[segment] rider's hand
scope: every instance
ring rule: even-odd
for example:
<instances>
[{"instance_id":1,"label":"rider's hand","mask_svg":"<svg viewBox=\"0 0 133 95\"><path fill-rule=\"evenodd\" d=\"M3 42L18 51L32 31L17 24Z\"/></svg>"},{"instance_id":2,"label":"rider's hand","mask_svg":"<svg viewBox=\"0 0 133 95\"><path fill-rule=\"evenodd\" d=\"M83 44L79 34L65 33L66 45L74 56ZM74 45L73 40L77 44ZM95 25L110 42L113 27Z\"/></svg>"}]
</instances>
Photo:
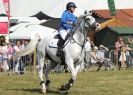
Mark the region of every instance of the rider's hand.
<instances>
[{"instance_id":1,"label":"rider's hand","mask_svg":"<svg viewBox=\"0 0 133 95\"><path fill-rule=\"evenodd\" d=\"M68 26L69 25L72 25L74 23L71 21L67 21Z\"/></svg>"},{"instance_id":2,"label":"rider's hand","mask_svg":"<svg viewBox=\"0 0 133 95\"><path fill-rule=\"evenodd\" d=\"M73 26L77 26L77 23L75 22L74 21Z\"/></svg>"}]
</instances>

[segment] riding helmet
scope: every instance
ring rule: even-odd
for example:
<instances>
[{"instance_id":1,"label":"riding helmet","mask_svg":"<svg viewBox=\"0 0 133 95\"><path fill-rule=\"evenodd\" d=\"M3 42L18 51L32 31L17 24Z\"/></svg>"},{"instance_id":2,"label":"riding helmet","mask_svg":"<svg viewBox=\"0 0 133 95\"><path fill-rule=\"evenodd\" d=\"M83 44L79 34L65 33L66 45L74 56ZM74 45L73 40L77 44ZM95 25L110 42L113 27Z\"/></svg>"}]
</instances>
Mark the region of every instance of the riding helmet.
<instances>
[{"instance_id":1,"label":"riding helmet","mask_svg":"<svg viewBox=\"0 0 133 95\"><path fill-rule=\"evenodd\" d=\"M69 2L68 4L67 2L66 8L67 10L72 7L74 8L78 8L77 7L74 2Z\"/></svg>"}]
</instances>

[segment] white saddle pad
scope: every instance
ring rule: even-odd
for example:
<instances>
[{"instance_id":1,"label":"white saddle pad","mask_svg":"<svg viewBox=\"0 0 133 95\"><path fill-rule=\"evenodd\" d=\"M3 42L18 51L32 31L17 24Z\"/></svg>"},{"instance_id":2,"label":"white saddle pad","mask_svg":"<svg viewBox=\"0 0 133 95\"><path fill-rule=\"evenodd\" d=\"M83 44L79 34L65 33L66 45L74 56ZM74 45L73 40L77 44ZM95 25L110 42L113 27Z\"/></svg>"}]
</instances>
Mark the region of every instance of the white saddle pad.
<instances>
[{"instance_id":1,"label":"white saddle pad","mask_svg":"<svg viewBox=\"0 0 133 95\"><path fill-rule=\"evenodd\" d=\"M57 43L59 39L55 39L51 40L51 42L49 43L49 47L55 48L59 47L57 45Z\"/></svg>"}]
</instances>

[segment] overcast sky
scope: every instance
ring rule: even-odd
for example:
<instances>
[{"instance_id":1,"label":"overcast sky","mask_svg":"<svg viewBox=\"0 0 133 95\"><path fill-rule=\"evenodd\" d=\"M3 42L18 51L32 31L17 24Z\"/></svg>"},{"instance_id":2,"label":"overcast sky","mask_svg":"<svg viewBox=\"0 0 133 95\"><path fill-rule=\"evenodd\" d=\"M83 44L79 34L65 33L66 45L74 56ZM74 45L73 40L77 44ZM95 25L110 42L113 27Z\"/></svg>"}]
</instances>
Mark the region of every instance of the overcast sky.
<instances>
[{"instance_id":1,"label":"overcast sky","mask_svg":"<svg viewBox=\"0 0 133 95\"><path fill-rule=\"evenodd\" d=\"M77 15L82 14L82 13L86 8L86 10L103 9L108 9L108 7L107 0L10 0L10 11L12 16L30 16L35 14L41 11L46 14L53 17L60 17L62 13L65 9L66 4L70 1L71 1L75 2L78 8L77 9ZM115 2L116 9L133 9L133 0L114 0ZM0 6L0 8L3 8L1 6ZM2 0L0 0L1 3ZM1 11L2 9L0 9Z\"/></svg>"}]
</instances>

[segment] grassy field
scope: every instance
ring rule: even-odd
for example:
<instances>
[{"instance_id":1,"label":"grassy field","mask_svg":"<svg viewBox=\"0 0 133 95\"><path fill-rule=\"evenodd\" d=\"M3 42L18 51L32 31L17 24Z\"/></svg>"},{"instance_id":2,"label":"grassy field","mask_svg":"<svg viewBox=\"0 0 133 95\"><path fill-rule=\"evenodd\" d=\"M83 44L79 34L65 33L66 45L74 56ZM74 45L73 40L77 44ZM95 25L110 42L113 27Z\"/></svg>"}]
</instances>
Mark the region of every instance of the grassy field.
<instances>
[{"instance_id":1,"label":"grassy field","mask_svg":"<svg viewBox=\"0 0 133 95\"><path fill-rule=\"evenodd\" d=\"M67 94L68 95L133 95L133 71L131 68L130 70L110 71L103 71L97 72L93 71L87 72L79 72L77 80L73 88L71 88ZM19 76L21 75L9 75L6 73L1 73L0 71L0 95L43 95L43 94L40 92L39 85L40 82L38 78L37 74L33 74L32 72L27 72L26 74ZM63 84L68 81L69 77L70 77L70 73L57 73L55 74L50 74L51 80L52 82L50 86L51 87L51 91L49 93L45 94L44 95L60 95L60 94L57 89L62 84Z\"/></svg>"}]
</instances>

